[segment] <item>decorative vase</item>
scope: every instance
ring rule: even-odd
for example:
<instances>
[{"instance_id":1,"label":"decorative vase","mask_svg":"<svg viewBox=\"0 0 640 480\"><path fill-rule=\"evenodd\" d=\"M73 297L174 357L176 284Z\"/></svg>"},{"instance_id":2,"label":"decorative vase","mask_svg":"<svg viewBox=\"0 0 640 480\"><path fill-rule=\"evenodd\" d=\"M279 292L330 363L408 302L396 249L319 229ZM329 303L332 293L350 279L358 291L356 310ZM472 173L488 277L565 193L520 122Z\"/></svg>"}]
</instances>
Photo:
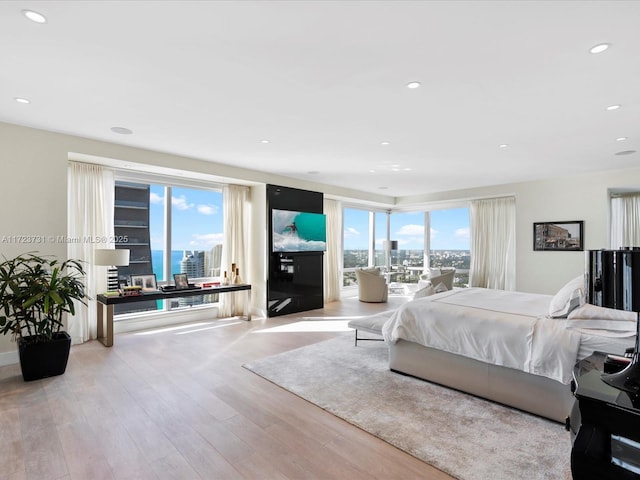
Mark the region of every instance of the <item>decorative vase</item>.
<instances>
[{"instance_id":1,"label":"decorative vase","mask_svg":"<svg viewBox=\"0 0 640 480\"><path fill-rule=\"evenodd\" d=\"M236 268L234 279L234 283L237 284L241 284L241 279L239 273L239 268Z\"/></svg>"}]
</instances>

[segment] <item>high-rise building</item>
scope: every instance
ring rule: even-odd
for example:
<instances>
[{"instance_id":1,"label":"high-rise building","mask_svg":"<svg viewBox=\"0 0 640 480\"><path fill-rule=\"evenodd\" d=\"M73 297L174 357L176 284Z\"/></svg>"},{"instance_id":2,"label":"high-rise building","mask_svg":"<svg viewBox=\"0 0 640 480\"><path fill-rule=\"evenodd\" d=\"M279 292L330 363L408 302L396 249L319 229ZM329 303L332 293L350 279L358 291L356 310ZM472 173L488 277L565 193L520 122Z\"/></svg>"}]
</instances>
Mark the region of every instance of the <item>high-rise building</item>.
<instances>
[{"instance_id":1,"label":"high-rise building","mask_svg":"<svg viewBox=\"0 0 640 480\"><path fill-rule=\"evenodd\" d=\"M189 279L197 278L205 276L205 251L189 251L185 250L183 253L183 258L180 263L180 272L187 275ZM185 297L179 299L179 306L191 306L203 304L203 296L195 296L193 297Z\"/></svg>"},{"instance_id":2,"label":"high-rise building","mask_svg":"<svg viewBox=\"0 0 640 480\"><path fill-rule=\"evenodd\" d=\"M186 274L189 278L204 277L205 275L205 251L189 251L185 250L183 253L183 258L180 263L180 272Z\"/></svg>"}]
</instances>

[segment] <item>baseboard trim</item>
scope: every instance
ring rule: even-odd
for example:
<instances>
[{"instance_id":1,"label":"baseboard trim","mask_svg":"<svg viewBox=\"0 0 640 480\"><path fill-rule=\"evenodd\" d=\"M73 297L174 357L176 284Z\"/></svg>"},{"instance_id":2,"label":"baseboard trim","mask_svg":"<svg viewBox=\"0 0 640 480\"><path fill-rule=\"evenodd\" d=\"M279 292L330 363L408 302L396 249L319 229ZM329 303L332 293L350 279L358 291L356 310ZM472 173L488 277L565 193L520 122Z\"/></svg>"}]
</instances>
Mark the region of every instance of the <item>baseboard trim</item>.
<instances>
[{"instance_id":1,"label":"baseboard trim","mask_svg":"<svg viewBox=\"0 0 640 480\"><path fill-rule=\"evenodd\" d=\"M0 366L5 366L19 363L19 359L18 352L16 349L15 351L7 352L0 353Z\"/></svg>"}]
</instances>

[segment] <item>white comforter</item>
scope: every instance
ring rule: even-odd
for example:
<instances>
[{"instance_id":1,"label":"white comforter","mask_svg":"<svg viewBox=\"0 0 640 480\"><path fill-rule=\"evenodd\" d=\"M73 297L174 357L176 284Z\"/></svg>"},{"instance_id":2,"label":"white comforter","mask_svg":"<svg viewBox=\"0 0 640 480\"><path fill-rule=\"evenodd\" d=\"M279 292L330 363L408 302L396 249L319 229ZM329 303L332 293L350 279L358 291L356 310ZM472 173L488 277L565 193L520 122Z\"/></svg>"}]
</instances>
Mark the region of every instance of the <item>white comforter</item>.
<instances>
[{"instance_id":1,"label":"white comforter","mask_svg":"<svg viewBox=\"0 0 640 480\"><path fill-rule=\"evenodd\" d=\"M441 293L409 302L395 311L384 325L382 333L386 341L392 343L402 339L485 362L551 378L566 384L570 382L580 342L580 333L566 328L563 321L546 318L552 296L477 288L468 288Z\"/></svg>"}]
</instances>

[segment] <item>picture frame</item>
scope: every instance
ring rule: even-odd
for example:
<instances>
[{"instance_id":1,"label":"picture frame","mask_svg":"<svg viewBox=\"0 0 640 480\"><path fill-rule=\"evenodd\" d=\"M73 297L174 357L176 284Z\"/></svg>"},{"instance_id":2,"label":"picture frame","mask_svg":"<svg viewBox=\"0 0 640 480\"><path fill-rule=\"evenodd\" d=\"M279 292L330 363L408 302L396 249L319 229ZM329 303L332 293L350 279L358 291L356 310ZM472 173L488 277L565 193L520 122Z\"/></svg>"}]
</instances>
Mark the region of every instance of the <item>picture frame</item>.
<instances>
[{"instance_id":1,"label":"picture frame","mask_svg":"<svg viewBox=\"0 0 640 480\"><path fill-rule=\"evenodd\" d=\"M175 285L176 289L185 289L189 288L188 279L188 278L187 274L181 273L179 274L173 274L174 280Z\"/></svg>"},{"instance_id":2,"label":"picture frame","mask_svg":"<svg viewBox=\"0 0 640 480\"><path fill-rule=\"evenodd\" d=\"M140 275L130 275L131 283L132 286L140 286L143 292L150 292L158 290L157 286L156 275L154 274L142 274Z\"/></svg>"},{"instance_id":3,"label":"picture frame","mask_svg":"<svg viewBox=\"0 0 640 480\"><path fill-rule=\"evenodd\" d=\"M533 225L533 251L584 251L584 221L556 221L554 222L535 222Z\"/></svg>"}]
</instances>

